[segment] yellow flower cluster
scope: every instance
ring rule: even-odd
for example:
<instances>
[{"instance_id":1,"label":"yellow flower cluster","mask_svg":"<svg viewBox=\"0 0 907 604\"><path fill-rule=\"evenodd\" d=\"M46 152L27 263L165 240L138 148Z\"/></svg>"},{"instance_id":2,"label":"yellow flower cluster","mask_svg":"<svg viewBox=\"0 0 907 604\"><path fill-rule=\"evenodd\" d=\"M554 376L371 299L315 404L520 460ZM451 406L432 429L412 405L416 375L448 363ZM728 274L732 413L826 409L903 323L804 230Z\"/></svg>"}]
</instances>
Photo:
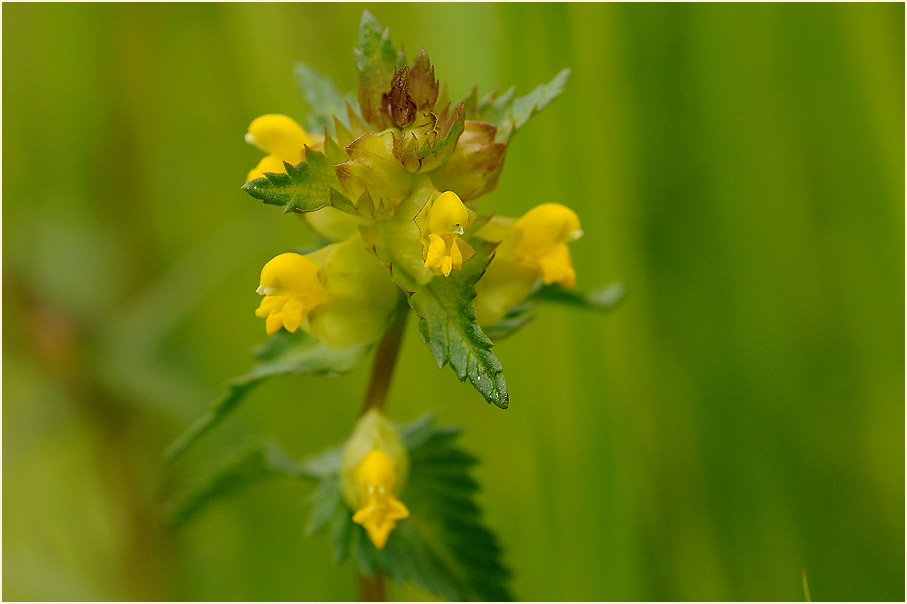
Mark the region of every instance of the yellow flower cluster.
<instances>
[{"instance_id":1,"label":"yellow flower cluster","mask_svg":"<svg viewBox=\"0 0 907 604\"><path fill-rule=\"evenodd\" d=\"M557 203L546 203L535 207L518 219L494 216L474 234L479 238L499 243L493 259L477 285L477 296L474 303L478 321L482 326L494 323L527 297L539 278L546 284L556 283L568 287L574 287L576 276L568 244L582 236L579 219L571 209ZM255 314L266 319L266 330L270 334L284 328L292 332L301 327L311 332L307 317L331 298L320 274L321 266L308 257L295 254L280 254L264 267L258 292L266 295ZM446 278L461 268L474 252L463 236L476 216L453 190L434 194L419 214L427 217L422 228L422 267ZM291 118L281 115L264 115L253 121L245 138L270 153L249 173L249 179L261 176L265 171L284 172L283 162L294 163L305 161L304 148L313 144L313 139ZM357 233L357 223L331 207L304 215L310 224L324 227L319 231L338 232L363 244ZM379 265L372 259L358 254L359 271L372 273L370 283L387 282L386 274L366 270L365 264ZM347 304L343 307L351 312L349 321L370 311ZM334 317L335 332L344 321L341 317ZM342 342L355 341L355 337L343 337ZM364 302L366 296L350 296ZM310 256L324 256L321 250ZM380 304L381 310L386 312L387 304Z\"/></svg>"}]
</instances>

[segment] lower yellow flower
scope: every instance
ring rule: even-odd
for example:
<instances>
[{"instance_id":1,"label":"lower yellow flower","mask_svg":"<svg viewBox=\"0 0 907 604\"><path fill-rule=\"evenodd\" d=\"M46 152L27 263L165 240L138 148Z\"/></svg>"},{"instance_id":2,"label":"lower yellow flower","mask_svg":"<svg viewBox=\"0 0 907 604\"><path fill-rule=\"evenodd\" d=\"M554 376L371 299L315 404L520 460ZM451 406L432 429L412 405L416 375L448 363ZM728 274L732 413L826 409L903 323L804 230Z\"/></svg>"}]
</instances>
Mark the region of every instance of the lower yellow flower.
<instances>
[{"instance_id":1,"label":"lower yellow flower","mask_svg":"<svg viewBox=\"0 0 907 604\"><path fill-rule=\"evenodd\" d=\"M409 517L409 510L397 497L408 475L409 464L407 451L396 429L379 410L371 409L360 418L342 454L340 476L342 498L354 512L353 521L363 526L376 548L383 549L391 532L396 526L397 521Z\"/></svg>"},{"instance_id":2,"label":"lower yellow flower","mask_svg":"<svg viewBox=\"0 0 907 604\"><path fill-rule=\"evenodd\" d=\"M457 195L450 190L441 194L432 204L429 212L428 225L428 235L429 245L426 253L424 267L428 268L439 269L445 277L449 276L452 270L459 270L464 260L460 245L469 246L457 236L462 235L471 218L468 210Z\"/></svg>"},{"instance_id":3,"label":"lower yellow flower","mask_svg":"<svg viewBox=\"0 0 907 604\"><path fill-rule=\"evenodd\" d=\"M377 549L383 549L391 532L396 526L396 521L409 517L409 510L394 494L396 483L395 464L389 455L382 450L376 449L369 453L359 466L356 475L359 491L359 508L353 516L353 521L363 526Z\"/></svg>"},{"instance_id":4,"label":"lower yellow flower","mask_svg":"<svg viewBox=\"0 0 907 604\"><path fill-rule=\"evenodd\" d=\"M312 140L298 124L290 117L278 114L267 114L257 118L250 124L245 140L268 153L248 175L246 182L262 176L267 172L285 172L284 161L294 165L305 160L304 151L305 146L313 147Z\"/></svg>"},{"instance_id":5,"label":"lower yellow flower","mask_svg":"<svg viewBox=\"0 0 907 604\"><path fill-rule=\"evenodd\" d=\"M300 327L303 317L325 301L327 296L324 288L318 278L319 267L307 257L294 253L283 253L270 261L262 268L260 283L257 293L265 296L256 312L257 317L266 317L266 330L269 335L275 333L284 327L292 333Z\"/></svg>"}]
</instances>

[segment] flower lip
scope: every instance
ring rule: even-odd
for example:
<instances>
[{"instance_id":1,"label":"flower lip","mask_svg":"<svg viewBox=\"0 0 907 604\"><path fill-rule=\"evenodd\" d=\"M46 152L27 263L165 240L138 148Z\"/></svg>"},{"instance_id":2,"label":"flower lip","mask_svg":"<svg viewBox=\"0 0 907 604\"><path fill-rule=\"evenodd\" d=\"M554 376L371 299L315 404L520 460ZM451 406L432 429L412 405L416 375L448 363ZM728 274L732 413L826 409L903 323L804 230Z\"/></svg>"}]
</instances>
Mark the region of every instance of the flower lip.
<instances>
[{"instance_id":1,"label":"flower lip","mask_svg":"<svg viewBox=\"0 0 907 604\"><path fill-rule=\"evenodd\" d=\"M272 296L277 294L276 288L270 287L264 285L260 285L256 290L256 294L267 296Z\"/></svg>"},{"instance_id":2,"label":"flower lip","mask_svg":"<svg viewBox=\"0 0 907 604\"><path fill-rule=\"evenodd\" d=\"M248 143L264 151L264 149L259 142L251 132L247 132L244 136L244 140Z\"/></svg>"},{"instance_id":3,"label":"flower lip","mask_svg":"<svg viewBox=\"0 0 907 604\"><path fill-rule=\"evenodd\" d=\"M583 233L584 233L582 229L575 229L575 230L568 232L566 236L566 241L568 242L575 241L582 237Z\"/></svg>"}]
</instances>

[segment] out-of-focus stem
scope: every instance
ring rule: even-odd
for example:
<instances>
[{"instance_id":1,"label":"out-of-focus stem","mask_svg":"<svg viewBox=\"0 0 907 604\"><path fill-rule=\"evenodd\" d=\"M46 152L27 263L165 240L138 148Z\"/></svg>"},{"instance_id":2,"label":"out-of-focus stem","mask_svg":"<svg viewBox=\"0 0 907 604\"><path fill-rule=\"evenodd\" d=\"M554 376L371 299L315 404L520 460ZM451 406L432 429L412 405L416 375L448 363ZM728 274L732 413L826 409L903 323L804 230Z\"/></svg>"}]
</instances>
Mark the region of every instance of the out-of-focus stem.
<instances>
[{"instance_id":1,"label":"out-of-focus stem","mask_svg":"<svg viewBox=\"0 0 907 604\"><path fill-rule=\"evenodd\" d=\"M379 342L373 364L372 371L362 410L363 414L373 408L380 410L384 408L387 395L402 340L403 334L408 316L408 307L402 307L398 311L392 324Z\"/></svg>"},{"instance_id":2,"label":"out-of-focus stem","mask_svg":"<svg viewBox=\"0 0 907 604\"><path fill-rule=\"evenodd\" d=\"M364 602L382 602L386 601L385 583L383 574L377 571L371 578L360 573L358 577L360 596L360 600Z\"/></svg>"},{"instance_id":3,"label":"out-of-focus stem","mask_svg":"<svg viewBox=\"0 0 907 604\"><path fill-rule=\"evenodd\" d=\"M365 413L371 409L383 410L392 378L402 339L409 313L407 305L401 305L393 322L380 341L378 345L373 363L372 370L361 413ZM386 602L386 594L384 576L380 571L375 571L374 575L369 577L359 572L358 581L361 602Z\"/></svg>"}]
</instances>

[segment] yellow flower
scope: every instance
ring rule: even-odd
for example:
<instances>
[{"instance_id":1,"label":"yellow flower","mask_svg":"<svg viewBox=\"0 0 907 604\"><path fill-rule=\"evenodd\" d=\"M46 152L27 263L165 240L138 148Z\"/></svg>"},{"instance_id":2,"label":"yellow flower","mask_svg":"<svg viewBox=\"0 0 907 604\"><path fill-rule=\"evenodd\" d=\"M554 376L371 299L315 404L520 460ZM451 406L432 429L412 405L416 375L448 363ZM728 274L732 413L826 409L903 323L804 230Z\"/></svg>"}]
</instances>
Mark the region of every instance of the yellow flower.
<instances>
[{"instance_id":1,"label":"yellow flower","mask_svg":"<svg viewBox=\"0 0 907 604\"><path fill-rule=\"evenodd\" d=\"M396 521L409 517L409 510L395 495L396 478L393 461L388 454L379 449L370 452L360 464L356 473L359 487L359 508L353 516L353 521L363 526L377 549L383 549L391 532L396 526Z\"/></svg>"},{"instance_id":2,"label":"yellow flower","mask_svg":"<svg viewBox=\"0 0 907 604\"><path fill-rule=\"evenodd\" d=\"M500 217L495 216L479 230L478 236L489 241L499 242L495 255L476 287L477 293L474 304L477 320L482 326L493 324L505 316L509 309L525 300L541 277L545 284L558 283L567 287L574 287L576 277L567 243L576 239L582 234L578 217L572 210L560 204L546 203L532 209L519 219Z\"/></svg>"},{"instance_id":3,"label":"yellow flower","mask_svg":"<svg viewBox=\"0 0 907 604\"><path fill-rule=\"evenodd\" d=\"M456 194L450 190L441 194L432 204L429 213L429 244L425 259L424 268L439 269L445 277L449 276L452 270L461 269L464 259L460 246L466 243L458 240L458 236L463 234L465 228L470 219L469 211Z\"/></svg>"},{"instance_id":4,"label":"yellow flower","mask_svg":"<svg viewBox=\"0 0 907 604\"><path fill-rule=\"evenodd\" d=\"M296 122L288 116L277 114L267 114L257 118L251 123L245 136L245 140L268 153L248 175L246 181L263 176L265 172L285 172L283 161L294 165L305 160L304 147L313 145L312 140Z\"/></svg>"},{"instance_id":5,"label":"yellow flower","mask_svg":"<svg viewBox=\"0 0 907 604\"><path fill-rule=\"evenodd\" d=\"M258 293L265 296L256 312L257 317L266 317L266 330L269 335L275 333L284 327L292 333L301 326L303 317L325 301L327 296L324 288L318 279L319 266L307 257L294 253L284 253L269 261L262 269Z\"/></svg>"},{"instance_id":6,"label":"yellow flower","mask_svg":"<svg viewBox=\"0 0 907 604\"><path fill-rule=\"evenodd\" d=\"M383 333L399 304L402 293L388 277L387 271L366 248L360 235L356 233L344 241L328 245L306 255L291 253L282 254L268 262L262 270L258 293L266 296L256 312L259 317L267 317L266 330L270 335L285 327L290 333L300 328L318 339L328 348L339 349L366 342L373 342Z\"/></svg>"},{"instance_id":7,"label":"yellow flower","mask_svg":"<svg viewBox=\"0 0 907 604\"><path fill-rule=\"evenodd\" d=\"M396 497L408 474L409 462L406 449L396 430L380 411L372 408L359 419L352 435L343 451L340 474L342 496L351 509L355 510L352 520L363 526L376 548L383 549L390 533L396 526L397 521L409 517L409 509Z\"/></svg>"},{"instance_id":8,"label":"yellow flower","mask_svg":"<svg viewBox=\"0 0 907 604\"><path fill-rule=\"evenodd\" d=\"M546 284L558 283L567 287L575 286L576 276L567 243L578 239L582 234L578 217L572 210L560 204L546 203L532 209L515 222L515 226L522 232L522 236L513 250L513 254L523 265L536 271Z\"/></svg>"}]
</instances>

